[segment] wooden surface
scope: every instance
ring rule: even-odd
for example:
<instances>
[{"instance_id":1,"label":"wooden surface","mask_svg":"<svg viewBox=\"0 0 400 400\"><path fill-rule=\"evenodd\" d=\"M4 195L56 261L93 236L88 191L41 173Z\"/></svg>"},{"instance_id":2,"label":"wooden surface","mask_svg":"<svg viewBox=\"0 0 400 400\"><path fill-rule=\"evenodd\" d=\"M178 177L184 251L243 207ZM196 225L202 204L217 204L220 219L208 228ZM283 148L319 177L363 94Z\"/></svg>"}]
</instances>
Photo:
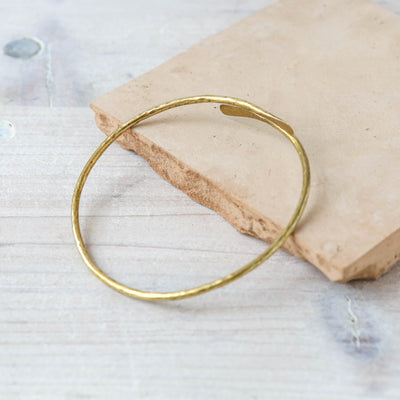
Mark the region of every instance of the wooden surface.
<instances>
[{"instance_id":1,"label":"wooden surface","mask_svg":"<svg viewBox=\"0 0 400 400\"><path fill-rule=\"evenodd\" d=\"M19 0L1 2L0 11L8 20L0 26L2 45L25 36L39 38L47 48L30 59L20 60L1 55L1 118L15 124L15 137L0 143L0 399L115 399L126 398L161 399L398 399L400 395L400 290L400 264L376 282L359 281L344 285L331 283L311 265L279 251L269 262L238 282L207 295L175 303L152 304L131 300L107 288L84 267L73 244L70 222L70 199L80 168L104 136L95 126L88 101L161 62L201 39L264 6L266 1L172 2L163 5L155 1L134 5L129 2L97 3L37 1L34 6ZM97 261L115 277L145 289L173 290L216 277L249 260L267 246L263 242L237 233L225 220L190 199L156 175L142 158L115 145L110 149L93 172L83 198L83 232ZM400 11L397 0L383 2L384 6Z\"/></svg>"},{"instance_id":2,"label":"wooden surface","mask_svg":"<svg viewBox=\"0 0 400 400\"><path fill-rule=\"evenodd\" d=\"M254 103L289 123L307 151L311 168L311 184L310 197L302 220L291 237L282 245L287 251L312 263L332 280L343 283L358 278L376 279L389 270L400 257L400 143L399 139L400 79L400 16L368 0L336 0L327 4L324 0L280 0L227 29L202 41L185 52L143 75L92 101L98 127L108 134L140 112L172 99L194 94L228 94ZM296 153L287 141L269 126L255 121L223 117L216 106L197 105L173 110L135 127L120 140L123 147L131 149L145 158L156 172L194 199L216 211L241 232L253 235L269 242L276 240L286 225L296 206L301 188L302 169Z\"/></svg>"}]
</instances>

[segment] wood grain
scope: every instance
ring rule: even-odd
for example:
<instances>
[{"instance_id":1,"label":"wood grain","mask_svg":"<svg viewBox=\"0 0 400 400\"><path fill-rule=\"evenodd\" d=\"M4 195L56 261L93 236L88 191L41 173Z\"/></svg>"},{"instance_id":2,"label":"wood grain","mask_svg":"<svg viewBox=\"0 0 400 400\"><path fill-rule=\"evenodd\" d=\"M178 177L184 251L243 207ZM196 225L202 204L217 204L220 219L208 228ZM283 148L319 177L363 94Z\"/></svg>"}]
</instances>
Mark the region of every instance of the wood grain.
<instances>
[{"instance_id":1,"label":"wood grain","mask_svg":"<svg viewBox=\"0 0 400 400\"><path fill-rule=\"evenodd\" d=\"M18 0L1 2L0 10L8 19L0 28L3 44L22 36L38 36L40 24L65 26L65 35L51 35L53 46L63 48L53 54L54 98L50 108L45 83L46 70L43 52L28 60L11 60L1 54L0 74L2 78L0 119L14 123L16 136L0 144L0 398L9 400L32 399L225 399L398 399L400 391L399 289L400 263L377 282L360 281L344 285L332 283L310 265L282 251L246 278L207 295L176 303L148 304L120 296L98 281L83 265L73 243L69 214L73 186L84 163L103 138L85 102L125 81L132 64L142 72L179 51L263 6L265 1L169 2L170 13L153 0L135 6L142 24L135 24L132 2L97 3L40 1L33 3ZM195 202L160 178L141 157L112 145L93 172L83 195L83 232L98 263L117 278L143 288L166 290L189 286L231 271L265 248L264 242L238 233L218 215ZM126 53L126 49L148 35L150 46ZM114 8L129 10L118 14L121 23L115 25ZM158 35L163 21L168 21L167 35ZM79 72L80 80L70 79L72 68ZM384 3L394 9L399 2Z\"/></svg>"},{"instance_id":2,"label":"wood grain","mask_svg":"<svg viewBox=\"0 0 400 400\"><path fill-rule=\"evenodd\" d=\"M301 392L300 398L395 398L400 388L398 380L400 349L397 333L399 329L399 265L388 275L374 283L360 282L343 286L329 282L310 265L283 252L277 254L261 268L242 280L216 292L178 303L150 304L134 301L110 290L89 273L79 258L71 234L69 211L72 190L81 167L102 138L93 123L89 109L12 107L3 114L11 121L18 121L16 138L0 146L1 224L0 236L1 290L0 398L117 398L133 395L145 398L216 398L283 398ZM192 201L153 172L142 158L114 145L91 175L83 200L83 232L92 253L105 270L127 283L146 289L170 290L188 286L214 278L247 261L266 247L264 242L238 233L218 215Z\"/></svg>"}]
</instances>

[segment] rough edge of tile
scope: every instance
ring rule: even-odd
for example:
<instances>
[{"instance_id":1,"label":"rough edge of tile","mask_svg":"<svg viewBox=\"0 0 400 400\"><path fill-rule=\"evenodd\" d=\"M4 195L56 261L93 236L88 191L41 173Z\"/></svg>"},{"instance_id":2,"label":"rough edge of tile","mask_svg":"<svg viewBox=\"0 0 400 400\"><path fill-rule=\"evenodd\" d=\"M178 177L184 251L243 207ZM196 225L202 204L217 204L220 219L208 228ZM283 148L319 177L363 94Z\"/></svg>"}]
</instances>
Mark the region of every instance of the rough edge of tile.
<instances>
[{"instance_id":1,"label":"rough edge of tile","mask_svg":"<svg viewBox=\"0 0 400 400\"><path fill-rule=\"evenodd\" d=\"M145 159L154 171L174 186L182 191L195 201L206 206L219 214L233 226L239 232L251 235L270 243L278 237L283 228L278 226L272 221L246 205L241 201L193 169L153 142L136 131L131 129L119 138L118 142L123 148L134 151ZM330 280L343 283L350 279L344 275L343 270L321 255L314 252L298 239L294 232L281 247L286 251L313 264L325 274ZM108 135L122 124L122 122L107 114L91 103L92 108L95 112L95 121L100 130Z\"/></svg>"},{"instance_id":2,"label":"rough edge of tile","mask_svg":"<svg viewBox=\"0 0 400 400\"><path fill-rule=\"evenodd\" d=\"M399 249L400 237L400 228L391 234L375 246L369 251L349 265L343 269L343 278L341 282L346 282L350 280L361 279L376 279L378 278L390 270L395 263L400 260L400 253Z\"/></svg>"},{"instance_id":3,"label":"rough edge of tile","mask_svg":"<svg viewBox=\"0 0 400 400\"><path fill-rule=\"evenodd\" d=\"M248 234L270 243L276 239L283 228L277 225L271 220L257 212L204 176L199 173L147 138L131 128L117 141L123 148L134 151L145 159L154 171L174 186L182 191L195 201L206 206L219 214L237 230L242 233ZM389 270L400 258L400 254L397 250L400 239L400 228L358 259L346 266L339 266L317 253L299 240L295 233L290 236L282 247L286 251L313 264L332 281L342 283L357 279L377 279ZM105 113L92 103L91 107L95 112L95 121L100 130L108 135L123 123L119 120Z\"/></svg>"}]
</instances>

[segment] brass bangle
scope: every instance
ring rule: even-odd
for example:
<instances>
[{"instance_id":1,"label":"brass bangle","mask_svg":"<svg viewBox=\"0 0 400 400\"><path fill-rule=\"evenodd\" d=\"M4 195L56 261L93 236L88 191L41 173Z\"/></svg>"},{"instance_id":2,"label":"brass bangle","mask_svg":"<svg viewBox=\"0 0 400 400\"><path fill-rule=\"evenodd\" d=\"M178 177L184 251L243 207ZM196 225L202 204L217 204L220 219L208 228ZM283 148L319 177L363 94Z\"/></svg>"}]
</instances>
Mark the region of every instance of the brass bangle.
<instances>
[{"instance_id":1,"label":"brass bangle","mask_svg":"<svg viewBox=\"0 0 400 400\"><path fill-rule=\"evenodd\" d=\"M87 267L100 279L112 288L126 295L145 300L173 300L185 298L201 294L225 285L243 276L253 270L266 260L281 246L294 230L302 215L307 202L310 188L310 169L308 159L304 149L300 142L296 137L291 127L279 118L246 101L235 98L223 96L204 95L177 99L167 102L143 112L137 115L114 131L111 135L106 138L92 155L84 167L76 184L72 200L72 223L74 238L79 252ZM86 248L81 234L79 222L79 207L82 190L89 174L95 164L108 147L126 131L142 121L166 110L185 105L197 103L208 103L208 102L221 104L220 109L224 114L232 116L240 116L254 118L267 123L271 125L288 138L298 153L303 170L303 182L299 201L293 214L287 226L277 239L272 243L266 251L244 266L232 273L224 277L197 287L179 291L162 293L141 291L127 286L116 281L103 272L92 260Z\"/></svg>"}]
</instances>

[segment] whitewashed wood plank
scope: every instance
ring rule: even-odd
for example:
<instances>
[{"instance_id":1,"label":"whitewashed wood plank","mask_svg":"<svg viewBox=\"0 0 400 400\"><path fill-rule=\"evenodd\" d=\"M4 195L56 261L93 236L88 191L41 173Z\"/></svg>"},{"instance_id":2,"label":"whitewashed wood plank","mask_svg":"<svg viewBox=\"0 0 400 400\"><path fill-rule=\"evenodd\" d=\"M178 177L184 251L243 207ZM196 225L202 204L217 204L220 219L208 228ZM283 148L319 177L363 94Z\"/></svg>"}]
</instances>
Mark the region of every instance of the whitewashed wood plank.
<instances>
[{"instance_id":1,"label":"whitewashed wood plank","mask_svg":"<svg viewBox=\"0 0 400 400\"><path fill-rule=\"evenodd\" d=\"M225 0L217 2L206 1L198 2L190 2L179 0L166 2L155 0L143 2L120 0L113 2L63 2L43 0L36 1L32 8L26 0L4 1L0 5L0 14L8 16L0 26L0 36L4 45L11 41L26 37L38 38L43 44L42 52L30 59L24 60L3 56L0 65L0 74L4 83L3 89L0 93L0 102L19 105L64 106L86 106L96 97L146 71L182 51L209 35L229 26L273 1L271 0L249 0L234 2Z\"/></svg>"},{"instance_id":2,"label":"whitewashed wood plank","mask_svg":"<svg viewBox=\"0 0 400 400\"><path fill-rule=\"evenodd\" d=\"M34 6L25 0L7 1L0 2L0 13L5 16L0 28L0 37L3 46L12 41L26 37L39 39L43 45L42 52L27 60L17 59L2 55L0 74L3 83L0 92L0 104L52 106L87 106L92 100L156 66L188 48L202 39L227 27L274 1L273 0L207 1L188 2L184 0L165 1L151 0L144 2L117 0L112 2L72 1L67 2L43 0L35 1ZM398 0L377 0L375 1L399 13L400 7Z\"/></svg>"},{"instance_id":3,"label":"whitewashed wood plank","mask_svg":"<svg viewBox=\"0 0 400 400\"><path fill-rule=\"evenodd\" d=\"M17 125L16 137L0 146L0 398L19 399L121 398L130 397L154 399L219 398L243 399L284 398L315 399L396 399L400 390L399 291L400 264L377 282L356 282L345 285L331 283L310 265L281 251L263 266L238 282L209 294L177 303L153 304L136 301L112 291L90 274L79 258L72 239L69 216L71 194L80 168L103 136L94 126L90 113L85 109L10 107L2 114ZM240 266L267 245L259 241L239 234L217 215L195 203L163 181L136 155L113 146L101 162L84 195L83 221L84 233L91 244L90 250L105 270L127 283L148 289L171 290L206 281ZM135 186L123 188L127 175L140 176Z\"/></svg>"}]
</instances>

